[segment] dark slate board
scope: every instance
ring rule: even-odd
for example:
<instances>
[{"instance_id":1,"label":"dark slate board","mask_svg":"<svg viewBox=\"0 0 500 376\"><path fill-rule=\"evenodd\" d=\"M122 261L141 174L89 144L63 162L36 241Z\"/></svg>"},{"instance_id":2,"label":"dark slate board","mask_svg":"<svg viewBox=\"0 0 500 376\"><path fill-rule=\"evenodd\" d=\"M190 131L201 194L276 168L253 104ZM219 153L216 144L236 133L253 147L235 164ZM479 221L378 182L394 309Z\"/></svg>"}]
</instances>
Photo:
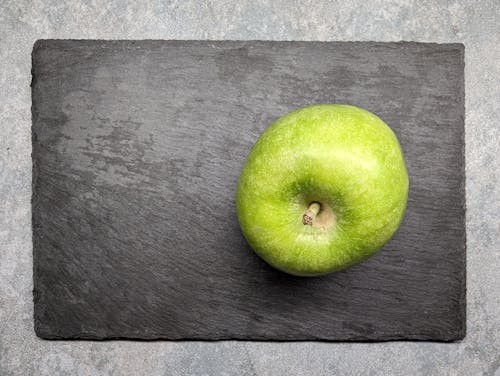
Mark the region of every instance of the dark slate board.
<instances>
[{"instance_id":1,"label":"dark slate board","mask_svg":"<svg viewBox=\"0 0 500 376\"><path fill-rule=\"evenodd\" d=\"M463 44L187 41L92 41L50 40L36 42L33 53L33 226L35 329L38 336L50 339L100 339L113 338L168 339L337 340L382 340L405 339L450 341L465 337L464 102ZM291 277L270 268L251 251L240 232L235 212L235 190L240 170L253 143L271 122L295 108L314 103L350 103L374 112L394 128L405 151L411 180L408 210L400 230L381 252L359 266L323 278Z\"/></svg>"}]
</instances>

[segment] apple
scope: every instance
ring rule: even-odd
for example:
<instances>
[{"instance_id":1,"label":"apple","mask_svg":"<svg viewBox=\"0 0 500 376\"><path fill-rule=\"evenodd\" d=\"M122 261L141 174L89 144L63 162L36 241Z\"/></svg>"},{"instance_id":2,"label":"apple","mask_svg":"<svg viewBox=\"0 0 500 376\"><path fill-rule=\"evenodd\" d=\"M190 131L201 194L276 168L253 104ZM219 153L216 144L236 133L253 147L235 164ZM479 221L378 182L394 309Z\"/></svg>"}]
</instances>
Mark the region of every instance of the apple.
<instances>
[{"instance_id":1,"label":"apple","mask_svg":"<svg viewBox=\"0 0 500 376\"><path fill-rule=\"evenodd\" d=\"M290 113L274 122L260 137L251 150L239 178L236 202L238 219L245 238L256 253L269 264L284 272L299 276L318 276L347 268L363 261L380 249L394 235L402 220L406 207L409 185L409 181L403 153L397 138L391 129L376 115L355 106L339 104L311 105Z\"/></svg>"}]
</instances>

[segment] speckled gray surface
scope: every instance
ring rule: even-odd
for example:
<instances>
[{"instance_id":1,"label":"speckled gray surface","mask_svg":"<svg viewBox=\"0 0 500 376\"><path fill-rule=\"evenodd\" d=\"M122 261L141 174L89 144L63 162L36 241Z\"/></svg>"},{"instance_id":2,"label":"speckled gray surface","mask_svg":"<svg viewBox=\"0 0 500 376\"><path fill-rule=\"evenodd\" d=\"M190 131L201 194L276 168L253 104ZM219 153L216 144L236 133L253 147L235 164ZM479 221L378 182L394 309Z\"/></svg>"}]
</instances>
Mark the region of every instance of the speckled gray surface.
<instances>
[{"instance_id":1,"label":"speckled gray surface","mask_svg":"<svg viewBox=\"0 0 500 376\"><path fill-rule=\"evenodd\" d=\"M200 374L233 375L319 374L422 375L500 375L500 213L500 192L498 187L500 160L497 150L500 136L500 63L500 5L499 1L355 1L349 2L279 1L259 2L253 1L200 3L193 0L165 2L147 0L128 5L120 1L102 2L3 0L0 4L0 169L0 375L107 375L147 374L152 375ZM320 343L304 342L282 343L242 342L51 342L38 339L33 330L31 235L30 219L31 173L30 53L35 40L42 38L169 39L375 40L380 41L412 40L430 42L461 42L465 43L467 218L468 331L465 341L449 344L398 342L374 344L362 343Z\"/></svg>"}]
</instances>

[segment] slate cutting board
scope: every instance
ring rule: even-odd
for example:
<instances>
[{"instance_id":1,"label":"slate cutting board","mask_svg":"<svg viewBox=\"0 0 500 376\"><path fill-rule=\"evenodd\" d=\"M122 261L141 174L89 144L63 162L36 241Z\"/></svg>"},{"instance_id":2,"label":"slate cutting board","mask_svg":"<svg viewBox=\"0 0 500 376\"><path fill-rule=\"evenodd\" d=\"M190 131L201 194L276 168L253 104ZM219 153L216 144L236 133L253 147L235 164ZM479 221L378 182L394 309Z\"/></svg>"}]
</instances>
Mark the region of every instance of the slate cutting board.
<instances>
[{"instance_id":1,"label":"slate cutting board","mask_svg":"<svg viewBox=\"0 0 500 376\"><path fill-rule=\"evenodd\" d=\"M166 339L337 340L383 340L404 339L450 341L465 337L464 107L463 44L189 41L102 41L46 40L36 42L33 52L33 237L35 329L38 336L50 339L96 339L117 338ZM411 183L407 214L397 235L377 254L359 266L321 278L295 278L272 269L251 252L240 231L235 212L235 189L241 167L253 143L271 122L295 108L314 103L351 103L378 114L395 130L405 151Z\"/></svg>"}]
</instances>

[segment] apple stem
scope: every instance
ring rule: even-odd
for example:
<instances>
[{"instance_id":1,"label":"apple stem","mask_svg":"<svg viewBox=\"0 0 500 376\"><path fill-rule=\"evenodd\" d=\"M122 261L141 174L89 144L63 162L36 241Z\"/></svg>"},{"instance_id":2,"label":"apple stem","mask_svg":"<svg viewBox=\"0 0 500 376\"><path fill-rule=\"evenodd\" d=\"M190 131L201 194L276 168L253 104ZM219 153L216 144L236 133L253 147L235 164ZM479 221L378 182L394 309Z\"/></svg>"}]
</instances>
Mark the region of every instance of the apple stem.
<instances>
[{"instance_id":1,"label":"apple stem","mask_svg":"<svg viewBox=\"0 0 500 376\"><path fill-rule=\"evenodd\" d=\"M305 213L303 215L302 221L304 225L312 225L314 220L319 212L321 208L321 207L320 203L316 202L312 202L309 206Z\"/></svg>"}]
</instances>

